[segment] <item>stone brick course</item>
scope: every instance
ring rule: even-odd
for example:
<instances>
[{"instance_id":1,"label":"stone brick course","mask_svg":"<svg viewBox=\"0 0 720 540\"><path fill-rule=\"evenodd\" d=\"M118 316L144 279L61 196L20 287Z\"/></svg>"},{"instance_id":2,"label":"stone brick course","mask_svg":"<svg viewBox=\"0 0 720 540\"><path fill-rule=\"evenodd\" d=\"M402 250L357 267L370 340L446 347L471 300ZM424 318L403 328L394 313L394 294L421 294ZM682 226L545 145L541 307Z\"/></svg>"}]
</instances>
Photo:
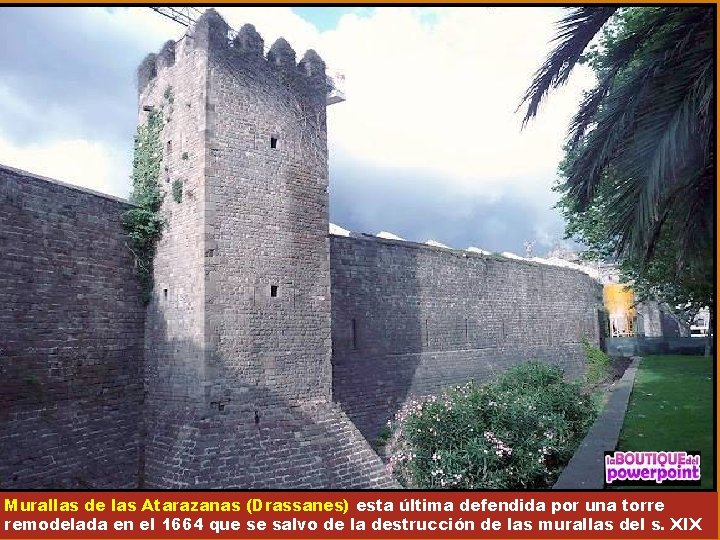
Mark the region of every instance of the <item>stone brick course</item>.
<instances>
[{"instance_id":1,"label":"stone brick course","mask_svg":"<svg viewBox=\"0 0 720 540\"><path fill-rule=\"evenodd\" d=\"M119 219L128 203L5 167L0 168L0 383L0 488L120 488L137 486L142 394L142 373L144 308Z\"/></svg>"},{"instance_id":2,"label":"stone brick course","mask_svg":"<svg viewBox=\"0 0 720 540\"><path fill-rule=\"evenodd\" d=\"M355 235L351 237L331 236L331 264L333 343L333 395L367 438L373 441L384 423L390 420L410 395L427 395L468 380L485 381L514 364L533 359L559 364L570 378L583 374L584 355L580 344L583 337L598 343L598 309L601 303L601 288L595 281L581 272L495 256L487 256L411 243Z\"/></svg>"}]
</instances>

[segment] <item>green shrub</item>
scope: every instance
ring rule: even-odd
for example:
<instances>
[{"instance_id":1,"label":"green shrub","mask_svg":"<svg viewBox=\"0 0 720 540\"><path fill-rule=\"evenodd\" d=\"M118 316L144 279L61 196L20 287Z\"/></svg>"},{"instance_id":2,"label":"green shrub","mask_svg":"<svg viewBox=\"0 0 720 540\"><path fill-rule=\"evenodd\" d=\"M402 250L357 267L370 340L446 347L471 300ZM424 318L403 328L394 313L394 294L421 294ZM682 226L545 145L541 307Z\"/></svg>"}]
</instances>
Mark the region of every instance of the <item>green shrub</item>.
<instances>
[{"instance_id":1,"label":"green shrub","mask_svg":"<svg viewBox=\"0 0 720 540\"><path fill-rule=\"evenodd\" d=\"M162 195L159 188L159 180L162 157L162 148L160 137L163 127L162 114L156 111L151 111L146 124L138 126L134 146L132 181L133 187L130 200L135 206L125 212L122 217L122 223L128 234L127 246L134 256L136 271L140 281L143 299L146 303L150 300L153 287L153 261L156 243L161 236L165 224L160 213L160 207L162 203Z\"/></svg>"},{"instance_id":2,"label":"green shrub","mask_svg":"<svg viewBox=\"0 0 720 540\"><path fill-rule=\"evenodd\" d=\"M410 402L397 414L388 446L389 459L388 468L404 487L422 489L530 489L545 488L552 485L595 419L596 413L590 397L583 394L579 383L564 383L562 370L535 361L511 369L486 386L479 386L472 382L457 387L444 394Z\"/></svg>"},{"instance_id":3,"label":"green shrub","mask_svg":"<svg viewBox=\"0 0 720 540\"><path fill-rule=\"evenodd\" d=\"M172 88L171 86L167 86L164 92L163 96L167 101L168 103L172 104L174 101L174 97L173 93Z\"/></svg>"},{"instance_id":4,"label":"green shrub","mask_svg":"<svg viewBox=\"0 0 720 540\"><path fill-rule=\"evenodd\" d=\"M610 357L598 347L590 343L588 339L583 338L582 342L586 357L587 362L586 381L589 384L596 384L605 381L608 377L610 373L611 363Z\"/></svg>"},{"instance_id":5,"label":"green shrub","mask_svg":"<svg viewBox=\"0 0 720 540\"><path fill-rule=\"evenodd\" d=\"M389 426L383 426L378 433L376 437L375 442L376 447L382 447L386 446L392 434L392 431Z\"/></svg>"}]
</instances>

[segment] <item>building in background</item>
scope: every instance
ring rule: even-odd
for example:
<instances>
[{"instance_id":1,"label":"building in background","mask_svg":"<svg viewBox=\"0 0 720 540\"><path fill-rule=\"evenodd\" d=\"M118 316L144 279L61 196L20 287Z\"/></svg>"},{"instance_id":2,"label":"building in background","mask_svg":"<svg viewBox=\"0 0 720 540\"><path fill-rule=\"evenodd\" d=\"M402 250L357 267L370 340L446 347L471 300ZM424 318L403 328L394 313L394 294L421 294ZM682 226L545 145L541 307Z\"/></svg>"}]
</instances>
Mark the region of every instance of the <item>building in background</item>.
<instances>
[{"instance_id":1,"label":"building in background","mask_svg":"<svg viewBox=\"0 0 720 540\"><path fill-rule=\"evenodd\" d=\"M710 311L708 307L705 307L695 316L690 326L690 337L707 337L710 332Z\"/></svg>"},{"instance_id":2,"label":"building in background","mask_svg":"<svg viewBox=\"0 0 720 540\"><path fill-rule=\"evenodd\" d=\"M558 264L564 263L581 270L598 280L603 285L603 304L606 311L604 325L605 337L618 338L643 337L647 338L676 337L683 337L694 336L703 336L708 334L709 312L706 308L697 315L692 327L680 317L666 304L654 301L637 302L631 283L623 283L618 266L613 263L581 260L577 252L562 246L555 246L548 254L546 260Z\"/></svg>"},{"instance_id":3,"label":"building in background","mask_svg":"<svg viewBox=\"0 0 720 540\"><path fill-rule=\"evenodd\" d=\"M637 313L635 307L634 293L630 288L622 284L616 283L607 283L603 285L603 300L604 306L607 311L608 333L608 337L627 337L636 335L636 327Z\"/></svg>"}]
</instances>

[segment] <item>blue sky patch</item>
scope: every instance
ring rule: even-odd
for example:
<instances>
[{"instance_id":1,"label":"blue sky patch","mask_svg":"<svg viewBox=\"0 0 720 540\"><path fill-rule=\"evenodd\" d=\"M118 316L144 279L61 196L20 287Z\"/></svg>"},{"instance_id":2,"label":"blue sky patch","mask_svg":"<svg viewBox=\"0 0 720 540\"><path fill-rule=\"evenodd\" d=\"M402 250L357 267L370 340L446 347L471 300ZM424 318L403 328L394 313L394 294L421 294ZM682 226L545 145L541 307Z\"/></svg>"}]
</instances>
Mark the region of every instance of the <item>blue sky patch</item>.
<instances>
[{"instance_id":1,"label":"blue sky patch","mask_svg":"<svg viewBox=\"0 0 720 540\"><path fill-rule=\"evenodd\" d=\"M310 22L320 31L333 30L337 25L339 20L343 15L354 12L362 14L369 11L371 8L359 7L293 7L292 11L306 20Z\"/></svg>"}]
</instances>

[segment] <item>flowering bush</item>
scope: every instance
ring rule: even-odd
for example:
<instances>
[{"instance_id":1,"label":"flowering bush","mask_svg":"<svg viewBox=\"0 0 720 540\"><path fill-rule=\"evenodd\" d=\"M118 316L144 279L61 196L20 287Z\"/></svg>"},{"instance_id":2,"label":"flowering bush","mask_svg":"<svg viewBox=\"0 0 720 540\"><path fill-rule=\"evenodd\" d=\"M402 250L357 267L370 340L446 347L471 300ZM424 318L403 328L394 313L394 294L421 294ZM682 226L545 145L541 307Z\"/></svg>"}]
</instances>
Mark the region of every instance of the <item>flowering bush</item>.
<instances>
[{"instance_id":1,"label":"flowering bush","mask_svg":"<svg viewBox=\"0 0 720 540\"><path fill-rule=\"evenodd\" d=\"M396 416L388 446L389 454L388 468L404 487L426 489L530 489L551 487L597 416L591 399L582 393L579 384L564 382L562 369L536 362L530 362L511 369L487 385L479 386L472 382L456 387L444 394L421 399L410 400Z\"/></svg>"}]
</instances>

